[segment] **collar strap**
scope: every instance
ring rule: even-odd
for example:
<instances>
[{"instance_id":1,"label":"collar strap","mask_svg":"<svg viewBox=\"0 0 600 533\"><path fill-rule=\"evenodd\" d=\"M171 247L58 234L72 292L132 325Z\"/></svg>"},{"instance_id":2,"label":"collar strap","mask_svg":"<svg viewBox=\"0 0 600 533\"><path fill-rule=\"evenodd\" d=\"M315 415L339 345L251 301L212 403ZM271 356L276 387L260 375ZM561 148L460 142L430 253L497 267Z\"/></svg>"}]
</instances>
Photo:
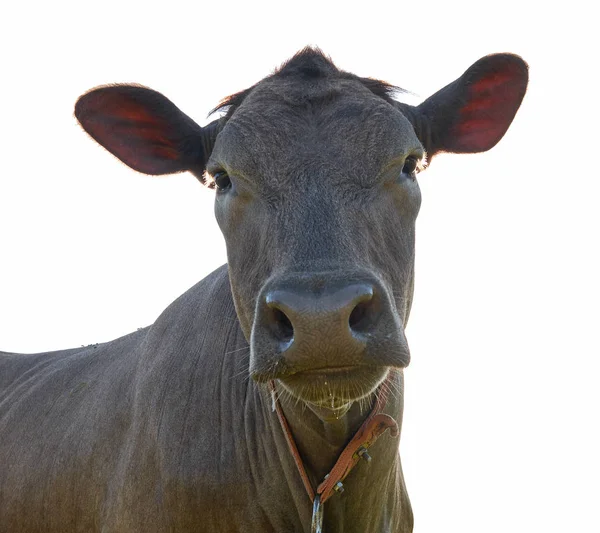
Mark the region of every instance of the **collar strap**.
<instances>
[{"instance_id":1,"label":"collar strap","mask_svg":"<svg viewBox=\"0 0 600 533\"><path fill-rule=\"evenodd\" d=\"M335 491L343 491L342 482L358 462L362 458L368 461L372 460L366 450L389 428L391 436L396 437L399 433L398 425L392 417L382 412L386 404L389 387L384 383L379 389L376 402L370 414L341 453L332 469L318 486L316 492L319 496L319 501L321 505L327 501ZM273 400L274 408L276 412L290 451L311 502L315 500L315 492L308 477L288 423L279 401L276 397L275 381L271 380L269 385Z\"/></svg>"}]
</instances>

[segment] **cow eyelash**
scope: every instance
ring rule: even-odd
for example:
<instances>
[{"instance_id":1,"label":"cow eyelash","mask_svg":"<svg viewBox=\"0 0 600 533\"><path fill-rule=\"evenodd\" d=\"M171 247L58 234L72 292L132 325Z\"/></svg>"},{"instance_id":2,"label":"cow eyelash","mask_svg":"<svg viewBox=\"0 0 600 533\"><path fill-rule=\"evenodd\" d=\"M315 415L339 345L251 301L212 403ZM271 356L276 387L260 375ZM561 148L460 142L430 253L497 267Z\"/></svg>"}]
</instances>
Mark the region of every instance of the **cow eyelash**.
<instances>
[{"instance_id":1,"label":"cow eyelash","mask_svg":"<svg viewBox=\"0 0 600 533\"><path fill-rule=\"evenodd\" d=\"M416 176L427 168L427 159L425 153L421 153L409 156L405 159L401 174L414 180L416 179Z\"/></svg>"},{"instance_id":2,"label":"cow eyelash","mask_svg":"<svg viewBox=\"0 0 600 533\"><path fill-rule=\"evenodd\" d=\"M220 193L225 192L231 188L231 180L229 176L226 171L219 171L210 174L212 180L212 184Z\"/></svg>"},{"instance_id":3,"label":"cow eyelash","mask_svg":"<svg viewBox=\"0 0 600 533\"><path fill-rule=\"evenodd\" d=\"M425 166L424 158L420 158L416 156L408 156L405 161L401 173L402 175L407 176L414 180L419 173L424 170Z\"/></svg>"}]
</instances>

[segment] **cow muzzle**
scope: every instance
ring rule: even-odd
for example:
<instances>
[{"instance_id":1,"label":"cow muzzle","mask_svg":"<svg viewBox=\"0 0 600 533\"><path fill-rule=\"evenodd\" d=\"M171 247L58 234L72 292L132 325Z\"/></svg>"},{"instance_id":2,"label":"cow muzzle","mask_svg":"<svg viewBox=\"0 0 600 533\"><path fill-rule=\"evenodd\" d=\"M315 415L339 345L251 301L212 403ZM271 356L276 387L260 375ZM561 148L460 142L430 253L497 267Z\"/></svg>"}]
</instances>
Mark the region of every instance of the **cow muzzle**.
<instances>
[{"instance_id":1,"label":"cow muzzle","mask_svg":"<svg viewBox=\"0 0 600 533\"><path fill-rule=\"evenodd\" d=\"M312 401L326 393L331 397L331 390L355 388L369 394L384 379L390 367L403 368L409 363L409 353L400 318L383 284L373 276L346 276L342 279L328 274L299 275L271 280L259 294L252 331L250 373L259 382L278 378L292 393L303 390L297 394L304 399L310 388Z\"/></svg>"}]
</instances>

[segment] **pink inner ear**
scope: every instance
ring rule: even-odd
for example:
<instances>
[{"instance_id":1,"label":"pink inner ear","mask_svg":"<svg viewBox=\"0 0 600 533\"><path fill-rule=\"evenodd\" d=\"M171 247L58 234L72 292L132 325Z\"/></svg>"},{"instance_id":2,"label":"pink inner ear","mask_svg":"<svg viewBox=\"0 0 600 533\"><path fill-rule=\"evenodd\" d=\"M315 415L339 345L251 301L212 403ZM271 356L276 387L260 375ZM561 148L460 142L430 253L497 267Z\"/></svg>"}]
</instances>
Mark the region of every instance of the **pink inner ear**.
<instances>
[{"instance_id":1,"label":"pink inner ear","mask_svg":"<svg viewBox=\"0 0 600 533\"><path fill-rule=\"evenodd\" d=\"M503 66L503 70L491 72L469 85L469 94L467 102L460 110L460 118L454 129L455 141L454 150L468 152L476 152L488 150L498 142L507 130L521 101L523 93L521 69L516 65L508 64Z\"/></svg>"},{"instance_id":2,"label":"pink inner ear","mask_svg":"<svg viewBox=\"0 0 600 533\"><path fill-rule=\"evenodd\" d=\"M159 156L177 160L178 155L171 140L166 135L168 126L154 114L149 113L147 109L131 99L122 98L112 98L105 102L104 112L112 123L110 128L113 134L124 140L140 141Z\"/></svg>"},{"instance_id":3,"label":"pink inner ear","mask_svg":"<svg viewBox=\"0 0 600 533\"><path fill-rule=\"evenodd\" d=\"M97 141L127 164L140 171L151 174L160 173L168 170L167 160L178 161L180 154L175 142L169 138L169 125L158 115L125 94L100 92L95 95L91 93L85 97L84 106L79 118L83 126Z\"/></svg>"},{"instance_id":4,"label":"pink inner ear","mask_svg":"<svg viewBox=\"0 0 600 533\"><path fill-rule=\"evenodd\" d=\"M491 72L488 76L481 79L471 85L473 93L481 93L486 91L490 91L503 84L513 81L519 73L515 68L508 68L503 72Z\"/></svg>"},{"instance_id":5,"label":"pink inner ear","mask_svg":"<svg viewBox=\"0 0 600 533\"><path fill-rule=\"evenodd\" d=\"M109 93L98 91L98 94L91 93L85 96L86 110L113 120L117 120L125 122L129 122L133 125L159 126L159 121L155 115L149 113L145 107L130 97L119 93Z\"/></svg>"}]
</instances>

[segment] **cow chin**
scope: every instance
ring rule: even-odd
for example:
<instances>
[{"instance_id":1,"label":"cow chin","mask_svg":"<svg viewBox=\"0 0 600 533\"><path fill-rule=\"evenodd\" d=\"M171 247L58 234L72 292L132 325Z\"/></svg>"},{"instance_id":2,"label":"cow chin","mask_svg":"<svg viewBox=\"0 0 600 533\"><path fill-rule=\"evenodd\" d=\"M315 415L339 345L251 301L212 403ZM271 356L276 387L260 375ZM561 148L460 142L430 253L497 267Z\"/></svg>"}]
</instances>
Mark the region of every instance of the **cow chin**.
<instances>
[{"instance_id":1,"label":"cow chin","mask_svg":"<svg viewBox=\"0 0 600 533\"><path fill-rule=\"evenodd\" d=\"M294 398L316 408L334 411L338 415L340 411L345 412L354 402L358 401L366 405L370 404L371 397L388 375L389 367L378 366L352 365L354 366L325 367L301 371L279 379L280 382L287 393Z\"/></svg>"}]
</instances>

